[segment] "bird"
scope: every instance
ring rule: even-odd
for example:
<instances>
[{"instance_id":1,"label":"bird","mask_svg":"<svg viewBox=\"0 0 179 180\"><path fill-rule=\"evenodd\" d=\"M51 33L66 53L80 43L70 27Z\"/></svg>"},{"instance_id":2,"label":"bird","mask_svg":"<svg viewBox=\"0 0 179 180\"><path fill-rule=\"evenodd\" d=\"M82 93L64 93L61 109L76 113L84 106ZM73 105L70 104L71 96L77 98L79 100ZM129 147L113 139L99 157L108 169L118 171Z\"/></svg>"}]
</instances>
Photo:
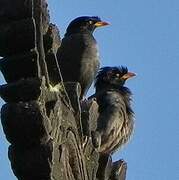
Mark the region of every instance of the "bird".
<instances>
[{"instance_id":1,"label":"bird","mask_svg":"<svg viewBox=\"0 0 179 180\"><path fill-rule=\"evenodd\" d=\"M127 67L121 66L117 66L111 67L107 66L100 69L95 79L95 94L88 99L95 99L98 105L98 110L99 116L97 119L97 126L94 137L99 139L93 141L98 141L99 145L99 152L102 154L112 154L122 147L122 146L128 142L130 138L134 128L134 113L131 107L132 93L129 88L124 86L126 81L127 80L137 75L136 74L128 71Z\"/></svg>"},{"instance_id":2,"label":"bird","mask_svg":"<svg viewBox=\"0 0 179 180\"><path fill-rule=\"evenodd\" d=\"M79 82L81 86L81 92L80 99L83 99L96 76L97 72L99 69L100 63L97 43L93 35L93 33L96 28L104 26L109 25L109 23L101 20L98 16L80 16L73 20L72 20L68 26L60 47L57 52L57 59L60 69L62 76L64 82Z\"/></svg>"}]
</instances>

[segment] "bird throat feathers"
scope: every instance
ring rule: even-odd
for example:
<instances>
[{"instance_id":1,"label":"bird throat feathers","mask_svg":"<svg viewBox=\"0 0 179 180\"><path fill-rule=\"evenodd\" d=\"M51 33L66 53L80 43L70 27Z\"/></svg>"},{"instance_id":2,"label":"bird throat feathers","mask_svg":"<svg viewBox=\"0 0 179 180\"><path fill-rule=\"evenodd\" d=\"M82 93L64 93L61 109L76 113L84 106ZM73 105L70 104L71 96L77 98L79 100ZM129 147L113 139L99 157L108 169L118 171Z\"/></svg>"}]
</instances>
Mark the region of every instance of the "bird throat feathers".
<instances>
[{"instance_id":1,"label":"bird throat feathers","mask_svg":"<svg viewBox=\"0 0 179 180\"><path fill-rule=\"evenodd\" d=\"M117 88L115 87L104 87L106 88L99 86L96 85L96 93L97 97L100 93L100 95L104 93L105 95L105 92L110 92L108 91L114 92L120 94L126 106L126 110L129 116L133 117L134 115L134 113L131 107L132 97L132 93L129 88L125 87L126 86L121 86Z\"/></svg>"},{"instance_id":2,"label":"bird throat feathers","mask_svg":"<svg viewBox=\"0 0 179 180\"><path fill-rule=\"evenodd\" d=\"M79 33L82 34L80 33L85 34L83 33L87 34L91 34L92 35L95 29L96 28L92 29L94 28L88 29L90 28L84 27L83 26L81 27L72 29L69 31L67 30L65 34L65 38L67 36L73 35L71 34L77 34Z\"/></svg>"}]
</instances>

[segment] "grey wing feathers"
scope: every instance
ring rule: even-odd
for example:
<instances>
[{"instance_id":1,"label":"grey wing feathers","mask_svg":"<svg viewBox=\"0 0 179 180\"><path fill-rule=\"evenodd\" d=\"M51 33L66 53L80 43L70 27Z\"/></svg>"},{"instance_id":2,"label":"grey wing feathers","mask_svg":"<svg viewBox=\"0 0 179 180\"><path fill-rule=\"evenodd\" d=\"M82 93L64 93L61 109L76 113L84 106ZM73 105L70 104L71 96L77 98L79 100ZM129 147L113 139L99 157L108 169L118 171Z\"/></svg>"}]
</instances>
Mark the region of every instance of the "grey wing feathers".
<instances>
[{"instance_id":1,"label":"grey wing feathers","mask_svg":"<svg viewBox=\"0 0 179 180\"><path fill-rule=\"evenodd\" d=\"M123 124L125 116L125 104L121 96L120 98L119 94L112 92L111 94L110 92L105 95L104 94L102 105L103 106L98 119L98 129L96 130L100 131L100 129L104 129L102 130L106 132L105 133L110 131L113 127L117 125L119 129L120 130Z\"/></svg>"}]
</instances>

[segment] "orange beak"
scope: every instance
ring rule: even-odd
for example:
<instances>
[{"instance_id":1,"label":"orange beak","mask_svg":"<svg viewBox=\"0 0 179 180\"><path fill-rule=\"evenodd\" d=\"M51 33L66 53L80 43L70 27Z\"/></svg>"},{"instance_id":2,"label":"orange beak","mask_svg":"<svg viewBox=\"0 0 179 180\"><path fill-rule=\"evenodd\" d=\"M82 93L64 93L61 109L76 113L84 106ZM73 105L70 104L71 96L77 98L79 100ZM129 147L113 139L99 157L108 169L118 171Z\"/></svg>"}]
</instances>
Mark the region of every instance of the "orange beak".
<instances>
[{"instance_id":1,"label":"orange beak","mask_svg":"<svg viewBox=\"0 0 179 180\"><path fill-rule=\"evenodd\" d=\"M100 21L96 22L95 25L96 27L100 27L110 25L108 22Z\"/></svg>"},{"instance_id":2,"label":"orange beak","mask_svg":"<svg viewBox=\"0 0 179 180\"><path fill-rule=\"evenodd\" d=\"M126 80L135 76L136 76L136 74L132 72L127 72L129 73L124 74L121 78L125 80Z\"/></svg>"}]
</instances>

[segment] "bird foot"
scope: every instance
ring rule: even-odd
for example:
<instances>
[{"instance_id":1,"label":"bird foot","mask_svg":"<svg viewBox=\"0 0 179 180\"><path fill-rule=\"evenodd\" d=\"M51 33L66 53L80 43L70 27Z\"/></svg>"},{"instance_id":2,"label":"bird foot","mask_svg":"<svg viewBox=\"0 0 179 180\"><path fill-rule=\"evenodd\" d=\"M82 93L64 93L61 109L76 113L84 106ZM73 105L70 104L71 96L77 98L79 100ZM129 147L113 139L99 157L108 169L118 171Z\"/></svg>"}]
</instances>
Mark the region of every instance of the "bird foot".
<instances>
[{"instance_id":1,"label":"bird foot","mask_svg":"<svg viewBox=\"0 0 179 180\"><path fill-rule=\"evenodd\" d=\"M49 90L53 92L58 92L63 91L63 87L61 83L58 84L54 86L50 85L49 86Z\"/></svg>"},{"instance_id":2,"label":"bird foot","mask_svg":"<svg viewBox=\"0 0 179 180\"><path fill-rule=\"evenodd\" d=\"M88 142L88 137L86 136L84 136L82 146L84 148Z\"/></svg>"},{"instance_id":3,"label":"bird foot","mask_svg":"<svg viewBox=\"0 0 179 180\"><path fill-rule=\"evenodd\" d=\"M92 142L95 148L99 150L99 149L101 145L101 136L99 132L97 131L92 131L91 134L92 138Z\"/></svg>"}]
</instances>

